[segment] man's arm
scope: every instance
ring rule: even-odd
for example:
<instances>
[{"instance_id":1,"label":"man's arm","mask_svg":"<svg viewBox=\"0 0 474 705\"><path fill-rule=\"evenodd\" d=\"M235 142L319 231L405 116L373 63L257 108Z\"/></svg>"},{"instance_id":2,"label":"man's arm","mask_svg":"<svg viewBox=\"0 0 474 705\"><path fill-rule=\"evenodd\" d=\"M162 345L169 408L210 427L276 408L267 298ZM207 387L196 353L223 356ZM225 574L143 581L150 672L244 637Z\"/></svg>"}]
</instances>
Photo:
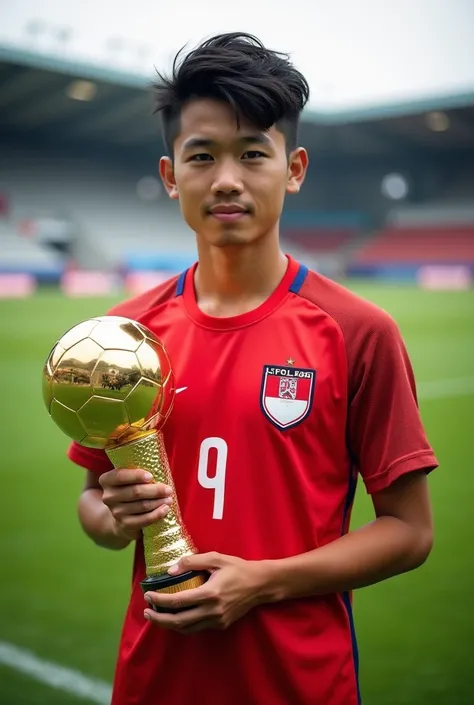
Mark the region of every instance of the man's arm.
<instances>
[{"instance_id":1,"label":"man's arm","mask_svg":"<svg viewBox=\"0 0 474 705\"><path fill-rule=\"evenodd\" d=\"M391 577L418 568L427 558L433 545L433 523L426 474L422 472L414 472L401 477L389 487L372 496L376 517L374 521L318 549L293 557L267 562L262 572L263 583L261 588L263 600L277 601L292 598L348 591L374 584Z\"/></svg>"},{"instance_id":2,"label":"man's arm","mask_svg":"<svg viewBox=\"0 0 474 705\"><path fill-rule=\"evenodd\" d=\"M78 505L78 514L81 525L85 533L99 546L113 550L120 550L128 546L132 539L121 534L117 523L109 509L102 501L103 491L96 473L87 470L85 484L83 490L79 498Z\"/></svg>"},{"instance_id":3,"label":"man's arm","mask_svg":"<svg viewBox=\"0 0 474 705\"><path fill-rule=\"evenodd\" d=\"M203 586L174 595L147 593L145 598L149 603L164 607L179 608L192 607L185 612L173 615L156 613L149 609L145 609L145 617L160 626L186 633L190 633L209 628L224 629L257 605L297 598L344 592L370 585L420 566L429 555L433 541L433 526L425 472L412 472L401 477L390 486L373 496L376 519L369 524L315 550L292 557L274 560L249 561L216 553L186 556L169 572L175 574L191 570L210 570L213 577Z\"/></svg>"},{"instance_id":4,"label":"man's arm","mask_svg":"<svg viewBox=\"0 0 474 705\"><path fill-rule=\"evenodd\" d=\"M86 534L99 546L114 550L123 549L141 536L142 529L160 520L167 513L172 502L171 496L171 488L153 481L153 477L150 473L140 469L114 469L99 475L91 471L87 471L85 486L79 499L78 508L79 519Z\"/></svg>"}]
</instances>

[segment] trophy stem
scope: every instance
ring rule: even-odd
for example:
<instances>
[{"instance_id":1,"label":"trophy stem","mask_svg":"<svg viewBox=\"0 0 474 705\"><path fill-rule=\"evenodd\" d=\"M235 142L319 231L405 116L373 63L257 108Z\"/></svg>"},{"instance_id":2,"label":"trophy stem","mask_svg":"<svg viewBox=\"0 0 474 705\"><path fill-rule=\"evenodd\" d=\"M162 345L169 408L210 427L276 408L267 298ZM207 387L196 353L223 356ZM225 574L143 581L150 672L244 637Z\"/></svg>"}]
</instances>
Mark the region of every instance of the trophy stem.
<instances>
[{"instance_id":1,"label":"trophy stem","mask_svg":"<svg viewBox=\"0 0 474 705\"><path fill-rule=\"evenodd\" d=\"M162 432L154 430L141 435L138 439L106 449L106 453L116 469L127 468L140 468L146 470L152 474L155 482L163 483L172 487L174 500L167 515L154 524L143 529L144 552L147 578L141 583L143 590L157 590L165 592L178 592L204 583L208 577L204 573L192 571L180 576L170 576L166 571L183 557L198 552L183 524L166 451Z\"/></svg>"}]
</instances>

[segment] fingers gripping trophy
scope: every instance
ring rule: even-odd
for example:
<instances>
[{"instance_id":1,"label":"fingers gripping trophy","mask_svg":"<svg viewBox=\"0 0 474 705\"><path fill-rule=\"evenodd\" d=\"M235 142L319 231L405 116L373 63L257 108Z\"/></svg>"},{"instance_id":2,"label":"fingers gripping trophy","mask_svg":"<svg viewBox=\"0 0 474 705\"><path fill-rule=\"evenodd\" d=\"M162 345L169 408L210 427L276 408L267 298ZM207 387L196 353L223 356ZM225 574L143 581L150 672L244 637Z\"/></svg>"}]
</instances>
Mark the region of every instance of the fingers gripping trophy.
<instances>
[{"instance_id":1,"label":"fingers gripping trophy","mask_svg":"<svg viewBox=\"0 0 474 705\"><path fill-rule=\"evenodd\" d=\"M115 468L140 468L152 473L154 481L174 487L162 430L173 408L175 393L174 375L167 352L156 336L142 324L124 317L104 316L83 321L66 332L54 346L47 358L43 371L43 398L51 418L68 437L86 447L104 450ZM174 500L167 515L154 524L143 529L143 536L146 577L141 583L142 590L175 593L204 584L207 578L206 574L194 570L178 576L171 576L166 571L181 558L197 551L183 524L176 496L173 491Z\"/></svg>"}]
</instances>

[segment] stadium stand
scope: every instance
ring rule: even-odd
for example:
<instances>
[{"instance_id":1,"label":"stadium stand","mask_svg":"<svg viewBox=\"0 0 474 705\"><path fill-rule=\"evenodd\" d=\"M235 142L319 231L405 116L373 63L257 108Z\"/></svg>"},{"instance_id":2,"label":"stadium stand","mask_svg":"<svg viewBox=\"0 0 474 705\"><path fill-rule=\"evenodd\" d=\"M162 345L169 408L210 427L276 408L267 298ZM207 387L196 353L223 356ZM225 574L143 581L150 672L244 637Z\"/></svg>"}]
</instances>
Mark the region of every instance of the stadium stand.
<instances>
[{"instance_id":1,"label":"stadium stand","mask_svg":"<svg viewBox=\"0 0 474 705\"><path fill-rule=\"evenodd\" d=\"M31 274L40 282L56 282L63 271L64 266L62 257L33 240L21 236L7 225L1 224L0 229L0 274Z\"/></svg>"},{"instance_id":2,"label":"stadium stand","mask_svg":"<svg viewBox=\"0 0 474 705\"><path fill-rule=\"evenodd\" d=\"M474 263L474 226L450 226L434 227L430 226L387 228L361 247L354 259L355 263L362 264L390 263L395 264L409 263L414 264L442 263L451 264Z\"/></svg>"},{"instance_id":3,"label":"stadium stand","mask_svg":"<svg viewBox=\"0 0 474 705\"><path fill-rule=\"evenodd\" d=\"M315 253L334 253L348 243L355 234L349 230L326 230L322 229L310 230L302 230L296 229L294 230L285 231L284 235L290 240L303 249Z\"/></svg>"},{"instance_id":4,"label":"stadium stand","mask_svg":"<svg viewBox=\"0 0 474 705\"><path fill-rule=\"evenodd\" d=\"M299 242L310 250L319 249L326 251L337 249L367 227L366 217L362 213L354 212L332 212L328 211L299 209L284 211L281 221L281 229L285 237Z\"/></svg>"},{"instance_id":5,"label":"stadium stand","mask_svg":"<svg viewBox=\"0 0 474 705\"><path fill-rule=\"evenodd\" d=\"M366 230L368 226L365 215L355 212L336 212L316 210L297 209L284 211L281 224L281 237L284 249L297 257L306 264L329 276L342 277L346 262L350 259L352 251L357 247L361 236Z\"/></svg>"},{"instance_id":6,"label":"stadium stand","mask_svg":"<svg viewBox=\"0 0 474 705\"><path fill-rule=\"evenodd\" d=\"M132 169L121 171L88 159L71 161L50 155L47 160L41 155L25 152L14 156L6 153L0 166L0 182L7 184L11 200L11 222L18 229L21 223L44 221L46 213L53 222L52 215L71 223L76 234L72 248L71 255L78 265L85 269L119 270L133 263L138 267L144 268L146 257L148 267L174 268L194 258L194 239L180 217L178 206L164 197L158 201L144 201L137 196L137 184L143 174ZM36 241L32 237L30 246ZM41 249L36 242L37 252Z\"/></svg>"},{"instance_id":7,"label":"stadium stand","mask_svg":"<svg viewBox=\"0 0 474 705\"><path fill-rule=\"evenodd\" d=\"M438 201L420 204L403 205L392 209L388 214L384 226L371 237L366 239L354 253L349 269L350 274L369 276L396 276L406 279L416 278L420 269L430 266L454 268L458 266L469 267L474 274L474 207L471 201L463 202Z\"/></svg>"}]
</instances>

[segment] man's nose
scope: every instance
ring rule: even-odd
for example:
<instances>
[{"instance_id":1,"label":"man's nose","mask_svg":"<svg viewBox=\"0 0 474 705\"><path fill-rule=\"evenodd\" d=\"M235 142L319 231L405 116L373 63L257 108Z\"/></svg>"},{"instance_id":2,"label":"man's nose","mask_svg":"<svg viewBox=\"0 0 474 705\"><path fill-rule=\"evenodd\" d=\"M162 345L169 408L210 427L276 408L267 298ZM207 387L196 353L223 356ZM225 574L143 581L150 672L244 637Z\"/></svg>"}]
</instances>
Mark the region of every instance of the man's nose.
<instances>
[{"instance_id":1,"label":"man's nose","mask_svg":"<svg viewBox=\"0 0 474 705\"><path fill-rule=\"evenodd\" d=\"M240 170L234 162L227 161L218 168L212 187L212 191L214 195L221 193L224 194L232 194L230 193L241 194L243 191L243 185L240 174Z\"/></svg>"}]
</instances>

